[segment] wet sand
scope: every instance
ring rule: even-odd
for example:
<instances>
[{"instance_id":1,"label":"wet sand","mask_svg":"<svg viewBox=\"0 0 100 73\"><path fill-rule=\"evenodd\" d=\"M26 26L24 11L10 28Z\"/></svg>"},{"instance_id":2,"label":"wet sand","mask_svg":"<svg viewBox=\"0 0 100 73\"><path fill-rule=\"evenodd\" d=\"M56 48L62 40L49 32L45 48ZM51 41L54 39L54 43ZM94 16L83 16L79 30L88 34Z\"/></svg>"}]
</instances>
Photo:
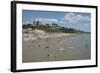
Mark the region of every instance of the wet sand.
<instances>
[{"instance_id":1,"label":"wet sand","mask_svg":"<svg viewBox=\"0 0 100 73\"><path fill-rule=\"evenodd\" d=\"M72 43L73 37L75 38L76 36L76 39L78 35L71 35L73 34L66 36L55 37L42 39L40 39L32 41L24 41L23 39L22 45L23 45L22 49L23 47L22 52L22 59L23 63L34 62L40 62L51 61L55 61L70 60L79 60L86 59L90 59L90 54L89 50L90 52L90 46L88 50L86 47L76 46L77 47L73 46L74 45L78 45L74 43L75 44L71 45L70 43L64 43L67 41ZM75 40L74 42L76 42ZM67 39L69 40L66 40Z\"/></svg>"}]
</instances>

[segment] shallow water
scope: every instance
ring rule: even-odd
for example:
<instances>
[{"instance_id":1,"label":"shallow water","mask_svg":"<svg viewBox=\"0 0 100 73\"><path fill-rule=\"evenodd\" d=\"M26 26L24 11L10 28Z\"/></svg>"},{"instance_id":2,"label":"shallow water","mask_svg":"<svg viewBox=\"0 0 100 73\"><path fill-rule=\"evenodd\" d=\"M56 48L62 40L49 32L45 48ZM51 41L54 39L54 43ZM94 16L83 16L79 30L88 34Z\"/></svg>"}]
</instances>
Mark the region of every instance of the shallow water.
<instances>
[{"instance_id":1,"label":"shallow water","mask_svg":"<svg viewBox=\"0 0 100 73\"><path fill-rule=\"evenodd\" d=\"M41 39L37 40L28 42L23 41L22 44L23 46L22 49L23 47L22 52L22 61L25 62L41 62L50 61L54 61L69 60L83 60L90 59L91 57L91 41L90 37L91 38L90 34L78 34L80 35L69 36L71 37L67 36L62 37L54 38Z\"/></svg>"}]
</instances>

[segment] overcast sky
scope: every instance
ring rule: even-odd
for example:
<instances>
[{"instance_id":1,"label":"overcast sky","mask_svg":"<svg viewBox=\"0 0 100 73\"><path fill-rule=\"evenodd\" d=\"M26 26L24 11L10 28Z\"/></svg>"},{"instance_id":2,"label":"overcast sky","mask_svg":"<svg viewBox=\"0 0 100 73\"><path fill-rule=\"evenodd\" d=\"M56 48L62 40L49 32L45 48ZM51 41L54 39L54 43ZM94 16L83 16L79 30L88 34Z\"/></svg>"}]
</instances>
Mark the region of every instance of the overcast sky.
<instances>
[{"instance_id":1,"label":"overcast sky","mask_svg":"<svg viewBox=\"0 0 100 73\"><path fill-rule=\"evenodd\" d=\"M41 22L45 24L46 23L56 23L60 26L67 27L69 27L82 30L85 31L90 31L91 23L91 14L89 13L84 13L80 12L82 13L76 12L61 12L47 11L42 11L28 10L23 10L22 13L22 20L23 24L32 23L34 22L32 21L38 20L43 21Z\"/></svg>"}]
</instances>

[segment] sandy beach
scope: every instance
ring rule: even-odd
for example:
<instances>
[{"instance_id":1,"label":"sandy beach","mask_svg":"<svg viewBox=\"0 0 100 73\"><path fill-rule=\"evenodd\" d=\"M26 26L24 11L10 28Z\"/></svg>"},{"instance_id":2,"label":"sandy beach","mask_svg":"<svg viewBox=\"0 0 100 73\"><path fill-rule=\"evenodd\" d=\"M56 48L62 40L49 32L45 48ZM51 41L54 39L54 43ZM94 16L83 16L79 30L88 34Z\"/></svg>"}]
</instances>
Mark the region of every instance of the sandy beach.
<instances>
[{"instance_id":1,"label":"sandy beach","mask_svg":"<svg viewBox=\"0 0 100 73\"><path fill-rule=\"evenodd\" d=\"M76 44L81 42L80 40L78 43L78 37L80 37L80 35L76 34L69 33L65 34L66 33L57 34L57 33L55 34L49 34L50 37L42 39L35 40L31 41L24 41L23 39L22 56L23 56L22 59L23 57L22 61L26 63L31 62L41 62L50 61L54 61L69 60L75 60L86 59L90 59L90 55L89 51L90 51L90 46L88 46L89 49L86 49L88 48L81 45L75 46L78 45ZM74 41L72 40L75 39ZM77 43L76 42L77 40ZM67 42L69 43L66 43Z\"/></svg>"},{"instance_id":2,"label":"sandy beach","mask_svg":"<svg viewBox=\"0 0 100 73\"><path fill-rule=\"evenodd\" d=\"M52 38L56 38L66 36L67 37L76 35L78 34L70 33L51 33L39 34L40 33L37 34L36 32L35 36L33 32L32 34L23 34L23 41L33 41L43 39ZM26 36L27 36L27 37L26 38Z\"/></svg>"}]
</instances>

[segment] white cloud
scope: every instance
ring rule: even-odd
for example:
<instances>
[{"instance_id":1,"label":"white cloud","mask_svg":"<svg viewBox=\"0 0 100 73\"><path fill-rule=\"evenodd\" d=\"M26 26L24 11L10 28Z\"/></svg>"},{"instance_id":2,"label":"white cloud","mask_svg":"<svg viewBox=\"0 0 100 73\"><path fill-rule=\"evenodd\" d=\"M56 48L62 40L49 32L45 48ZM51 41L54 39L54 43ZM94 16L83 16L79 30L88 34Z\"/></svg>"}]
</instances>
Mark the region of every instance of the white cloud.
<instances>
[{"instance_id":1,"label":"white cloud","mask_svg":"<svg viewBox=\"0 0 100 73\"><path fill-rule=\"evenodd\" d=\"M51 18L36 18L35 21L40 21L45 24L46 23L57 23L59 21L57 19Z\"/></svg>"},{"instance_id":2,"label":"white cloud","mask_svg":"<svg viewBox=\"0 0 100 73\"><path fill-rule=\"evenodd\" d=\"M89 26L89 24L84 24L84 26Z\"/></svg>"},{"instance_id":3,"label":"white cloud","mask_svg":"<svg viewBox=\"0 0 100 73\"><path fill-rule=\"evenodd\" d=\"M23 24L32 24L32 21L26 20L28 21L24 21Z\"/></svg>"},{"instance_id":4,"label":"white cloud","mask_svg":"<svg viewBox=\"0 0 100 73\"><path fill-rule=\"evenodd\" d=\"M65 20L67 22L74 23L85 22L90 21L90 20L89 16L84 16L79 14L71 13L66 13L63 20Z\"/></svg>"},{"instance_id":5,"label":"white cloud","mask_svg":"<svg viewBox=\"0 0 100 73\"><path fill-rule=\"evenodd\" d=\"M67 23L63 20L62 20L60 21L59 22L59 23L64 24L65 24Z\"/></svg>"}]
</instances>

